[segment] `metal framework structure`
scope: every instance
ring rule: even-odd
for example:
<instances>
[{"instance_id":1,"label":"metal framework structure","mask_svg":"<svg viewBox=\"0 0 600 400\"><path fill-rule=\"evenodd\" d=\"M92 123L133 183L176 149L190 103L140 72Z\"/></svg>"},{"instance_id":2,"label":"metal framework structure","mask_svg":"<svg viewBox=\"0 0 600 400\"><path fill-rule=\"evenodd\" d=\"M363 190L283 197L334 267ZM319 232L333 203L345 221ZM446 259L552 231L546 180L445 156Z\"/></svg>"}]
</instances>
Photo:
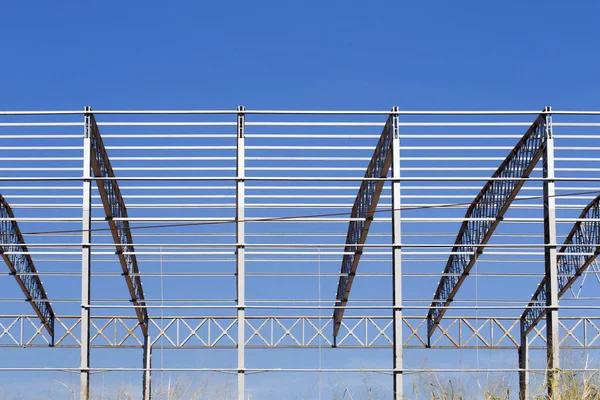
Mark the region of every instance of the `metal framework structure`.
<instances>
[{"instance_id":1,"label":"metal framework structure","mask_svg":"<svg viewBox=\"0 0 600 400\"><path fill-rule=\"evenodd\" d=\"M91 162L91 167L95 177L104 179L96 179L99 193L113 240L117 250L117 254L129 292L142 332L147 335L147 327L148 313L145 307L143 290L129 222L126 206L102 139L94 115L89 115L91 125L90 136L92 153Z\"/></svg>"},{"instance_id":2,"label":"metal framework structure","mask_svg":"<svg viewBox=\"0 0 600 400\"><path fill-rule=\"evenodd\" d=\"M152 334L151 346L158 347L163 340L162 349L236 349L238 344L236 335L237 321L236 317L173 317L149 318L149 327ZM326 330L331 328L332 321L330 317L309 317L301 316L267 317L254 316L246 318L246 327L249 332L244 345L249 349L270 349L333 348L333 340ZM454 317L443 319L431 341L431 349L487 349L518 350L520 346L520 318L510 317ZM393 319L389 317L348 317L342 322L337 347L349 349L366 348L393 349ZM90 347L100 349L111 348L144 349L144 336L138 334L138 325L134 317L123 317L93 316L91 320L91 332ZM49 347L52 338L36 326L36 316L0 316L0 347L40 348ZM600 349L600 318L564 317L559 323L561 349ZM81 321L79 316L56 317L57 338L55 348L78 348L81 344L79 332ZM403 317L402 322L408 334L403 342L403 349L427 349L426 317ZM527 342L531 349L542 350L546 348L545 324L533 329L533 333Z\"/></svg>"},{"instance_id":3,"label":"metal framework structure","mask_svg":"<svg viewBox=\"0 0 600 400\"><path fill-rule=\"evenodd\" d=\"M484 249L484 245L488 242L525 182L523 178L528 178L542 155L542 149L545 142L545 115L540 115L498 168L473 201L466 212L465 218L458 233L455 243L434 297L428 316L428 336L431 336L466 278Z\"/></svg>"},{"instance_id":4,"label":"metal framework structure","mask_svg":"<svg viewBox=\"0 0 600 400\"><path fill-rule=\"evenodd\" d=\"M563 296L588 267L595 261L600 251L600 195L587 205L581 213L578 220L572 228L559 252L558 261L558 297ZM522 315L525 334L530 333L546 314L546 278L544 277L538 286L528 307Z\"/></svg>"},{"instance_id":5,"label":"metal framework structure","mask_svg":"<svg viewBox=\"0 0 600 400\"><path fill-rule=\"evenodd\" d=\"M600 112L586 111L408 111L395 107L386 111L205 110L94 110L88 107L74 111L0 111L0 220L2 231L2 256L9 268L0 278L0 387L10 388L18 379L57 382L68 372L79 376L79 384L68 390L88 400L126 379L133 382L130 397L156 400L170 398L165 377L222 386L204 397L247 399L287 398L303 390L305 397L317 398L326 390L366 397L379 387L380 398L400 399L432 373L442 382L457 373L512 374L507 384L527 400L542 390L559 397L561 350L584 351L593 358L600 353L600 308L594 279L587 279L581 295L568 296L578 276L597 275L593 266L600 250ZM482 349L498 351L494 367L481 367L478 357L462 357ZM334 374L344 387L322 388L321 375ZM31 384L23 397L42 397ZM586 365L571 367L584 373L598 371ZM369 380L368 392L359 385Z\"/></svg>"},{"instance_id":6,"label":"metal framework structure","mask_svg":"<svg viewBox=\"0 0 600 400\"><path fill-rule=\"evenodd\" d=\"M341 270L336 297L336 307L333 314L333 331L334 343L338 334L344 314L344 309L348 301L349 295L363 250L363 246L366 241L384 185L385 180L363 180L360 186L350 215L352 219L349 224ZM387 120L366 171L365 178L386 178L392 162L392 157L393 121L396 116L390 116Z\"/></svg>"},{"instance_id":7,"label":"metal framework structure","mask_svg":"<svg viewBox=\"0 0 600 400\"><path fill-rule=\"evenodd\" d=\"M9 204L4 197L0 194L0 233L2 240L2 246L0 246L0 254L24 295L26 300L30 303L41 323L43 328L47 330L50 336L49 344L54 345L54 325L55 315L42 283L33 262L31 258L13 212Z\"/></svg>"}]
</instances>

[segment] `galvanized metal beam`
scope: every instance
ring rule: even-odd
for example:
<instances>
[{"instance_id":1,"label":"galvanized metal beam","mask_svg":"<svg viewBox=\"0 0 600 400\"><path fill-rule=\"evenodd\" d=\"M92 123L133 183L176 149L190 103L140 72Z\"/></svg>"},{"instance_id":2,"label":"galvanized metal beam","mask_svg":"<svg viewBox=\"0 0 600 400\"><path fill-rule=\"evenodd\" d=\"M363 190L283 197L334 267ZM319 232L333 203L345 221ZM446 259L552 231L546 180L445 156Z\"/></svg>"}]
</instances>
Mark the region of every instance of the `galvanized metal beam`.
<instances>
[{"instance_id":1,"label":"galvanized metal beam","mask_svg":"<svg viewBox=\"0 0 600 400\"><path fill-rule=\"evenodd\" d=\"M340 328L348 298L363 250L362 246L366 240L384 184L384 180L363 180L358 191L351 213L351 220L349 225L341 268L341 274L338 284L336 299L336 307L333 314L334 325L333 329L334 345ZM391 151L393 132L393 115L389 115L366 171L365 178L386 178L392 161Z\"/></svg>"},{"instance_id":2,"label":"galvanized metal beam","mask_svg":"<svg viewBox=\"0 0 600 400\"><path fill-rule=\"evenodd\" d=\"M152 354L152 350L151 341L149 335L144 336L143 350L144 354L143 359L144 367L143 388L142 386L143 396L143 400L151 400L151 384Z\"/></svg>"},{"instance_id":3,"label":"galvanized metal beam","mask_svg":"<svg viewBox=\"0 0 600 400\"><path fill-rule=\"evenodd\" d=\"M245 332L246 323L245 316L245 120L244 107L239 105L237 119L237 130L236 199L236 275L237 321L237 334L238 338L237 345L237 382L238 400L245 400L245 343L246 345Z\"/></svg>"},{"instance_id":4,"label":"galvanized metal beam","mask_svg":"<svg viewBox=\"0 0 600 400\"><path fill-rule=\"evenodd\" d=\"M80 400L88 400L90 396L90 348L91 344L90 335L90 306L91 260L91 214L92 196L91 189L92 183L91 179L92 159L92 116L90 107L85 107L84 122L84 132L82 176L82 251L81 288L81 320L80 343Z\"/></svg>"},{"instance_id":5,"label":"galvanized metal beam","mask_svg":"<svg viewBox=\"0 0 600 400\"><path fill-rule=\"evenodd\" d=\"M484 249L483 245L487 243L520 190L524 183L523 178L528 178L542 155L542 150L545 138L545 117L542 113L534 122L498 168L473 201L466 212L465 219L461 226L437 289L427 317L428 321L428 338L430 338L476 261ZM521 178L513 180L509 178Z\"/></svg>"},{"instance_id":6,"label":"galvanized metal beam","mask_svg":"<svg viewBox=\"0 0 600 400\"><path fill-rule=\"evenodd\" d=\"M393 303L393 344L394 348L393 371L393 376L394 380L393 387L394 399L399 400L404 399L403 384L403 311L402 306L403 302L402 291L402 260L401 237L401 214L400 169L400 147L398 115L394 114L392 117L392 176L394 179L392 183L392 240L393 244L392 255L392 281ZM397 106L391 110L395 113L399 111Z\"/></svg>"},{"instance_id":7,"label":"galvanized metal beam","mask_svg":"<svg viewBox=\"0 0 600 400\"><path fill-rule=\"evenodd\" d=\"M529 370L529 343L527 337L527 335L524 330L524 321L525 320L521 319L520 324L520 339L518 351L519 373L519 400L530 400Z\"/></svg>"},{"instance_id":8,"label":"galvanized metal beam","mask_svg":"<svg viewBox=\"0 0 600 400\"><path fill-rule=\"evenodd\" d=\"M557 399L557 377L559 365L559 343L558 286L557 252L556 245L557 241L556 232L556 215L554 151L554 141L552 133L552 117L548 106L545 110L545 140L543 156L543 179L544 219L544 243L546 291L547 295L546 304L546 336L548 380L547 387L549 399Z\"/></svg>"},{"instance_id":9,"label":"galvanized metal beam","mask_svg":"<svg viewBox=\"0 0 600 400\"><path fill-rule=\"evenodd\" d=\"M96 181L103 206L123 273L142 332L147 336L148 326L148 315L145 307L144 294L130 228L126 206L113 170L94 116L90 113L91 127L90 135L92 150L92 170L96 178L114 178L112 179L97 179Z\"/></svg>"},{"instance_id":10,"label":"galvanized metal beam","mask_svg":"<svg viewBox=\"0 0 600 400\"><path fill-rule=\"evenodd\" d=\"M543 280L546 296L545 300L546 322L546 346L548 379L547 384L548 398L555 398L557 386L557 377L559 365L559 353L560 349L558 305L559 292L558 275L558 261L556 245L556 223L554 149L554 140L552 132L552 117L550 113L551 109L548 107L544 109L545 115L545 135L546 139L543 148L543 176L544 180L543 187L544 215L544 242L545 276ZM521 346L527 347L527 334L531 328L527 313L532 310L527 309L521 319ZM522 398L528 398L529 390L526 374L520 388Z\"/></svg>"},{"instance_id":11,"label":"galvanized metal beam","mask_svg":"<svg viewBox=\"0 0 600 400\"><path fill-rule=\"evenodd\" d=\"M36 269L18 225L13 212L9 204L4 197L0 194L0 234L2 239L2 243L0 247L0 254L17 283L21 289L27 300L31 305L41 322L54 341L54 320L55 316L45 290Z\"/></svg>"}]
</instances>

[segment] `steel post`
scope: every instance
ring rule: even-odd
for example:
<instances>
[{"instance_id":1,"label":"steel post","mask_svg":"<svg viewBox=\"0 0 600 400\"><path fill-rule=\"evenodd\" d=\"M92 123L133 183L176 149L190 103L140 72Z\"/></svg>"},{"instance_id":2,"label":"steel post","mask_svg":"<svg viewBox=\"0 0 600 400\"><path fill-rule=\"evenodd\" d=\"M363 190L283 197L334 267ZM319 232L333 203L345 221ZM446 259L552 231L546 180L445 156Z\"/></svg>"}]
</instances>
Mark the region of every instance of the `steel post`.
<instances>
[{"instance_id":1,"label":"steel post","mask_svg":"<svg viewBox=\"0 0 600 400\"><path fill-rule=\"evenodd\" d=\"M244 180L245 174L245 122L244 107L239 105L237 119L237 134L236 201L236 270L237 304L237 347L238 361L237 366L238 396L238 400L244 400L245 392L245 247L245 225L244 221L245 217L245 184Z\"/></svg>"},{"instance_id":2,"label":"steel post","mask_svg":"<svg viewBox=\"0 0 600 400\"><path fill-rule=\"evenodd\" d=\"M546 137L543 156L543 176L545 180L543 185L544 203L544 229L545 259L546 297L546 305L547 309L546 318L548 387L548 397L554 400L560 395L556 392L559 363L558 289L558 284L556 236L555 184L554 155L554 144L552 130L552 118L550 114L545 114L545 133ZM544 111L549 112L552 108L546 107Z\"/></svg>"},{"instance_id":3,"label":"steel post","mask_svg":"<svg viewBox=\"0 0 600 400\"><path fill-rule=\"evenodd\" d=\"M529 353L528 349L529 345L525 325L525 320L521 318L520 327L520 343L518 351L519 369L519 400L528 400L530 396L529 387Z\"/></svg>"},{"instance_id":4,"label":"steel post","mask_svg":"<svg viewBox=\"0 0 600 400\"><path fill-rule=\"evenodd\" d=\"M91 191L91 123L91 107L85 107L86 114L84 114L84 135L82 177L83 175L82 214L82 260L81 283L81 336L80 341L81 345L80 350L80 400L88 400L90 395L90 286L91 264L91 204L92 200Z\"/></svg>"},{"instance_id":5,"label":"steel post","mask_svg":"<svg viewBox=\"0 0 600 400\"><path fill-rule=\"evenodd\" d=\"M151 341L149 335L145 333L144 337L143 358L143 366L144 370L143 381L143 400L151 400L151 362L152 352Z\"/></svg>"},{"instance_id":6,"label":"steel post","mask_svg":"<svg viewBox=\"0 0 600 400\"><path fill-rule=\"evenodd\" d=\"M393 130L392 135L392 176L394 179L392 182L392 203L393 207L392 216L393 263L392 275L393 291L393 341L394 351L393 372L394 382L393 386L394 392L394 398L398 400L403 398L403 338L402 331L403 327L402 310L402 274L401 243L401 211L400 180L400 143L399 139L398 114L392 116L391 130ZM397 112L399 107L394 107L392 111Z\"/></svg>"}]
</instances>

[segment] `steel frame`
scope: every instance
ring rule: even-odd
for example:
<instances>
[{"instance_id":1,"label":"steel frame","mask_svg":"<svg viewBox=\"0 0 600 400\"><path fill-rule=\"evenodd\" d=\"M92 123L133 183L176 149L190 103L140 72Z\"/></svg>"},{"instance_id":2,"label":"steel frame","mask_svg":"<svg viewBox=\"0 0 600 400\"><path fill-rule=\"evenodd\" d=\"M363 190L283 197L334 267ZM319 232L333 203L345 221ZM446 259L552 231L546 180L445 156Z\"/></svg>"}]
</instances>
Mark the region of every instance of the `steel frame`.
<instances>
[{"instance_id":1,"label":"steel frame","mask_svg":"<svg viewBox=\"0 0 600 400\"><path fill-rule=\"evenodd\" d=\"M545 114L541 114L531 126L484 186L469 207L459 231L452 252L457 254L450 255L432 302L428 315L428 336L431 336L466 278L485 247L481 246L486 244L490 239L522 187L542 155L542 151L545 139Z\"/></svg>"},{"instance_id":2,"label":"steel frame","mask_svg":"<svg viewBox=\"0 0 600 400\"><path fill-rule=\"evenodd\" d=\"M0 215L2 226L29 224L16 246L3 235L3 257L20 257L35 260L37 268L14 275L38 281L47 274L55 281L81 277L81 298L46 297L39 303L61 309L52 332L35 321L41 316L23 315L16 309L0 317L0 348L38 348L79 349L81 365L76 370L80 376L80 399L90 398L90 376L97 371L142 371L144 400L151 400L151 371L221 371L236 376L238 400L253 394L250 375L259 372L381 372L391 375L395 399L400 399L411 373L452 371L461 369L411 368L403 357L405 349L503 349L518 355L519 368L499 368L493 370L519 373L520 398L531 398L530 371L549 373L548 395L554 396L560 349L600 350L600 321L594 305L568 306L558 300L600 255L600 195L593 193L600 180L596 157L580 157L581 152L600 150L587 142L600 139L600 133L589 133L600 125L582 118L598 118L600 112L541 111L508 112L417 112L394 109L385 112L236 110L208 111L94 111L87 107L81 112L0 112L0 132L8 146L0 147L0 190L17 212ZM253 352L275 349L313 349L336 352L386 348L393 356L392 368L280 368L247 363ZM490 293L488 298L456 299L456 294L469 273L481 279L542 277L533 299L514 300ZM212 278L236 280L235 294L228 298L202 298L200 289L188 298L145 296L149 276L179 279L208 281ZM153 351L228 349L237 356L229 368L176 368L152 365ZM275 278L322 279L325 288L337 285L336 297L284 296L265 299L256 295L255 280ZM140 368L90 367L90 349L141 349L145 357ZM92 277L106 278L127 279L129 302L110 295L90 297ZM414 279L432 279L442 277L433 299L415 290ZM529 357L532 350L546 350L548 363L540 370ZM63 145L58 141L82 140L70 131L84 127L83 146ZM506 265L507 269L472 271L477 259L481 265ZM36 146L12 144L11 140L53 140ZM143 225L182 225L180 230L147 229ZM392 289L380 299L371 293L372 287ZM101 267L118 259L123 273ZM501 310L503 315L479 316L480 310ZM370 286L371 279L384 279L392 285ZM81 271L56 266L81 262ZM170 310L169 316L159 317L148 309ZM444 315L448 309L465 311L466 316ZM20 299L3 298L0 305L8 307ZM51 133L21 132L16 129L46 129ZM554 138L567 139L555 152ZM107 217L97 218L93 211L101 208ZM321 310L333 311L333 317L320 317ZM577 219L568 213L584 208ZM108 221L110 232L97 227ZM134 246L131 231L139 227ZM2 197L2 211L11 209ZM569 140L586 140L580 147ZM162 272L163 257L170 267ZM149 267L140 272L137 261ZM360 260L360 279L354 282ZM42 160L52 168L37 167ZM102 137L112 140L105 148ZM309 270L319 262L319 272Z\"/></svg>"}]
</instances>

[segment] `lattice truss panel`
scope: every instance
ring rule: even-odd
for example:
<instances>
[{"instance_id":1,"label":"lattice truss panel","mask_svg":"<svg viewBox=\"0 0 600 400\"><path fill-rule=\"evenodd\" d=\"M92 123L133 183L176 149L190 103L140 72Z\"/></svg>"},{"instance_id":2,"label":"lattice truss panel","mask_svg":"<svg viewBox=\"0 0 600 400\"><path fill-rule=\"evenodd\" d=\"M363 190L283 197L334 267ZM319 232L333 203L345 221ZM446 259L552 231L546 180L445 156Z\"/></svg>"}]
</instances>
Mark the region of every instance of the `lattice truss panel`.
<instances>
[{"instance_id":1,"label":"lattice truss panel","mask_svg":"<svg viewBox=\"0 0 600 400\"><path fill-rule=\"evenodd\" d=\"M223 317L168 317L161 319L148 319L153 346L157 347L162 340L164 349L187 348L191 349L214 348L233 348L237 347L236 319ZM249 333L245 342L247 348L263 349L272 348L327 348L333 345L329 331L332 319L313 317L250 317L245 322ZM519 318L491 317L469 318L445 318L432 341L431 347L450 349L474 349L478 348L519 349ZM391 317L349 317L342 322L337 346L341 348L392 348ZM139 324L134 318L118 317L93 317L92 322L91 346L95 348L142 348L144 339L139 332ZM48 347L52 342L52 338L37 322L34 316L0 317L0 347ZM567 317L560 321L561 347L571 349L600 349L600 318L579 318ZM81 317L57 317L55 348L80 347L79 325ZM408 334L404 341L404 347L410 349L423 349L427 347L426 318L409 317L402 319ZM542 348L545 344L545 323L534 328L534 333L528 340L532 348Z\"/></svg>"}]
</instances>

